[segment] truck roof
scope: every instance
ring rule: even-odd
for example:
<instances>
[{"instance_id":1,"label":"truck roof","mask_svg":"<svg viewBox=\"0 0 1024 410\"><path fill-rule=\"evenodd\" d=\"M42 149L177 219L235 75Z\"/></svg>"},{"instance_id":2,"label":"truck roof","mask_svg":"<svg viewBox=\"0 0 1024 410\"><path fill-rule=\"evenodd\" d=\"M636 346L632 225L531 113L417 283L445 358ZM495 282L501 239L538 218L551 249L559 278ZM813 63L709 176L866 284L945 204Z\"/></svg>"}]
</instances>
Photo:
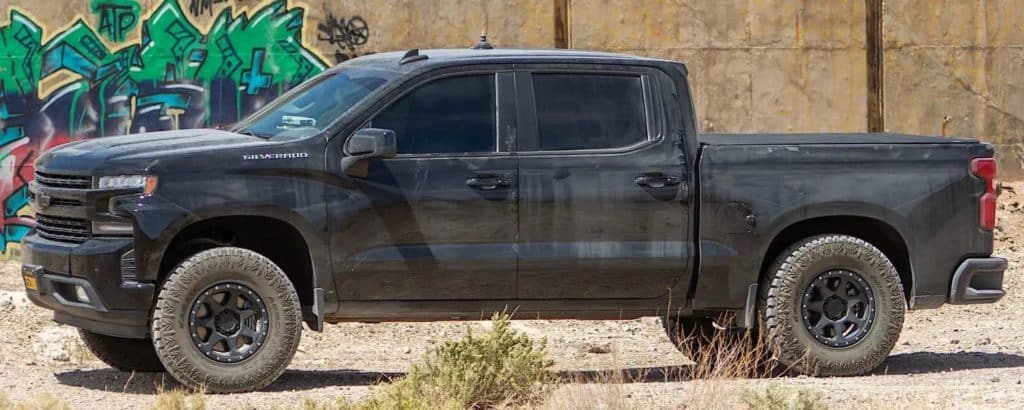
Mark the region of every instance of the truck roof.
<instances>
[{"instance_id":1,"label":"truck roof","mask_svg":"<svg viewBox=\"0 0 1024 410\"><path fill-rule=\"evenodd\" d=\"M419 55L428 57L425 59L402 64L403 57L411 51L398 51L373 54L349 60L337 66L352 65L391 69L402 72L409 72L426 67L470 63L498 63L529 60L534 61L581 62L604 62L608 63L623 62L651 62L676 64L685 67L682 63L666 60L624 54L563 49L499 49L427 49L417 50Z\"/></svg>"}]
</instances>

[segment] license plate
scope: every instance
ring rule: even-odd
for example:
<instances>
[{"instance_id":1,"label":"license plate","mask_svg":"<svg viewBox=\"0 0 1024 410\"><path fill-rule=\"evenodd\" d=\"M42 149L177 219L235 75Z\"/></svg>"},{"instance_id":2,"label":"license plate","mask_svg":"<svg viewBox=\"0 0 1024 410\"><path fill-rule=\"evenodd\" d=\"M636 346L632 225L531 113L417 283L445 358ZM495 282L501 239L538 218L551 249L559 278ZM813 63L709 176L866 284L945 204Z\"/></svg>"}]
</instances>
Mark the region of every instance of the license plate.
<instances>
[{"instance_id":1,"label":"license plate","mask_svg":"<svg viewBox=\"0 0 1024 410\"><path fill-rule=\"evenodd\" d=\"M30 290L38 290L37 288L37 284L36 279L34 276L30 276L24 275L23 278L25 285L26 288Z\"/></svg>"}]
</instances>

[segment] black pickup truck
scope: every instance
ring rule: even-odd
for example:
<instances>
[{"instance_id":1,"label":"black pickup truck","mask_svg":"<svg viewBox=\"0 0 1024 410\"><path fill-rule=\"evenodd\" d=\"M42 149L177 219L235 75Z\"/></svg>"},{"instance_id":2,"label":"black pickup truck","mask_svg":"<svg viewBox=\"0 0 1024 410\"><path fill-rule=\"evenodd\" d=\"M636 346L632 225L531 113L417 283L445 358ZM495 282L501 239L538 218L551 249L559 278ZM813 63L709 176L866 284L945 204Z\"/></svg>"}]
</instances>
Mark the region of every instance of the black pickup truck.
<instances>
[{"instance_id":1,"label":"black pickup truck","mask_svg":"<svg viewBox=\"0 0 1024 410\"><path fill-rule=\"evenodd\" d=\"M85 343L106 363L123 370L166 371L186 385L220 393L262 388L281 374L297 349L303 324L320 331L326 322L478 319L514 307L517 318L625 319L661 315L670 334L716 320L719 328L757 330L789 369L815 375L858 375L879 366L897 342L906 309L928 309L946 304L991 303L1001 298L1005 259L992 257L995 204L993 146L973 140L887 134L698 135L685 65L676 62L612 54L556 50L467 49L378 54L350 60L296 87L240 123L224 129L185 130L76 141L41 155L30 190L38 224L23 240L23 277L32 302L54 311L54 321L80 328Z\"/></svg>"}]
</instances>

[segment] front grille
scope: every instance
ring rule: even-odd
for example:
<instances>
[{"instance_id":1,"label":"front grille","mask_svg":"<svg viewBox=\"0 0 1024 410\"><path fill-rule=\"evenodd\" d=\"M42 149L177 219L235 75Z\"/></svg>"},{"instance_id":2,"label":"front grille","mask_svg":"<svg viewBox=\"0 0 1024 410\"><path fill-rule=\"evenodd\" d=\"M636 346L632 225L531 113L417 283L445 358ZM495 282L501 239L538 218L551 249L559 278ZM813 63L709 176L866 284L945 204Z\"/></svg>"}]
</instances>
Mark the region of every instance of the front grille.
<instances>
[{"instance_id":1,"label":"front grille","mask_svg":"<svg viewBox=\"0 0 1024 410\"><path fill-rule=\"evenodd\" d=\"M88 189L92 187L92 177L88 176L62 175L37 172L35 174L35 181L41 185L45 186L61 188Z\"/></svg>"},{"instance_id":2,"label":"front grille","mask_svg":"<svg viewBox=\"0 0 1024 410\"><path fill-rule=\"evenodd\" d=\"M72 199L56 198L51 199L51 206L66 206L70 207L81 206L84 204L81 201Z\"/></svg>"},{"instance_id":3,"label":"front grille","mask_svg":"<svg viewBox=\"0 0 1024 410\"><path fill-rule=\"evenodd\" d=\"M91 236L88 220L81 219L58 217L42 215L36 215L36 229L40 236L51 240L67 242L80 243L88 240Z\"/></svg>"}]
</instances>

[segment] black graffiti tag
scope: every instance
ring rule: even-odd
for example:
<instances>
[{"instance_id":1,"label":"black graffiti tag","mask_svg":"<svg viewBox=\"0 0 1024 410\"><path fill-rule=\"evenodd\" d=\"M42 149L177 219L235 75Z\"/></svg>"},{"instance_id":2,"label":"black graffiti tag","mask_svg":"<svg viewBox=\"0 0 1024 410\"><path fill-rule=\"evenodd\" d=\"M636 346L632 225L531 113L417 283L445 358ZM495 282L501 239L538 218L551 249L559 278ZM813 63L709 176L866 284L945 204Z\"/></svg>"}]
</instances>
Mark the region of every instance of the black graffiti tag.
<instances>
[{"instance_id":1,"label":"black graffiti tag","mask_svg":"<svg viewBox=\"0 0 1024 410\"><path fill-rule=\"evenodd\" d=\"M213 6L217 4L230 2L227 0L190 0L189 11L193 16L197 17L203 13L208 12L212 17L213 10Z\"/></svg>"},{"instance_id":2,"label":"black graffiti tag","mask_svg":"<svg viewBox=\"0 0 1024 410\"><path fill-rule=\"evenodd\" d=\"M335 54L335 59L337 63L342 62L357 56L356 48L367 43L369 36L369 30L367 22L361 16L354 16L347 19L344 17L338 18L332 13L328 13L326 18L323 22L318 24L318 40L325 41L336 47Z\"/></svg>"}]
</instances>

